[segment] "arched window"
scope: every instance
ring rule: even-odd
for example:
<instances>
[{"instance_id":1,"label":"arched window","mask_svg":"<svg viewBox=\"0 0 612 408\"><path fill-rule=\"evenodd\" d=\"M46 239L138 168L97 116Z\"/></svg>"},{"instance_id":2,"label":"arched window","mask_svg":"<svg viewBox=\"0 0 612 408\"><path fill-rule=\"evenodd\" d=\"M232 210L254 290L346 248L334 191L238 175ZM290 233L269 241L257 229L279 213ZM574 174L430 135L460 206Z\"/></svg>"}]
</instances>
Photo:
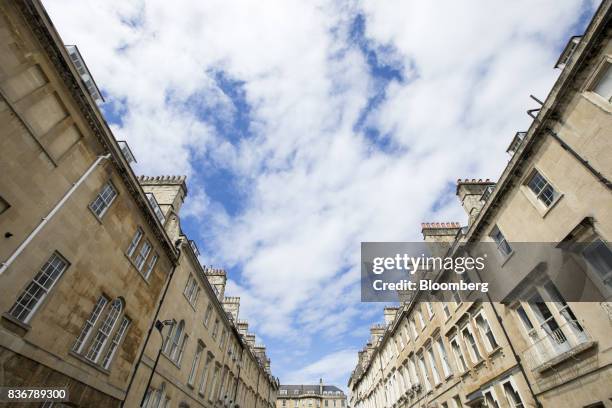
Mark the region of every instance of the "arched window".
<instances>
[{"instance_id":1,"label":"arched window","mask_svg":"<svg viewBox=\"0 0 612 408\"><path fill-rule=\"evenodd\" d=\"M180 341L184 331L184 325L185 325L184 321L181 321L178 326L173 335L171 340L169 356L174 360L179 347Z\"/></svg>"},{"instance_id":2,"label":"arched window","mask_svg":"<svg viewBox=\"0 0 612 408\"><path fill-rule=\"evenodd\" d=\"M120 298L116 298L109 305L109 299L103 295L98 298L91 313L87 319L80 333L72 347L72 351L78 354L82 354L86 358L94 363L98 363L101 355L105 356L100 364L103 368L108 369L119 345L123 339L127 331L131 321L128 317L122 314L124 307L124 301ZM95 333L94 339L90 340L90 336ZM107 343L110 338L110 344Z\"/></svg>"},{"instance_id":3,"label":"arched window","mask_svg":"<svg viewBox=\"0 0 612 408\"><path fill-rule=\"evenodd\" d=\"M165 408L169 407L170 398L166 394L166 386L164 381L157 389L149 388L146 395L142 408Z\"/></svg>"}]
</instances>

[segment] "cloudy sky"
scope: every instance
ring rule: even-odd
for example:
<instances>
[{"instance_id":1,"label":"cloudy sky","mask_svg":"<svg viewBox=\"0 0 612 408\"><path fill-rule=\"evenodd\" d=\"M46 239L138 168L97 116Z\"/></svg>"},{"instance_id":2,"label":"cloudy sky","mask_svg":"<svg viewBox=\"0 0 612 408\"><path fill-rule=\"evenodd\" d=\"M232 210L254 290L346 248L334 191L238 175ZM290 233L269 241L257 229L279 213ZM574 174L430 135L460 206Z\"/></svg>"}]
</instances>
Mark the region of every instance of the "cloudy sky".
<instances>
[{"instance_id":1,"label":"cloudy sky","mask_svg":"<svg viewBox=\"0 0 612 408\"><path fill-rule=\"evenodd\" d=\"M273 373L284 383L327 381L344 387L372 323L382 319L382 305L359 303L359 242L420 240L420 221L462 221L466 219L453 193L457 177L497 178L508 161L504 151L516 131L526 129L530 120L524 111L535 106L528 94L545 98L559 72L552 67L569 36L582 33L599 2L591 0L439 1L378 0L252 1L209 0L205 1L43 0L65 44L77 44L106 99L103 111L117 138L127 140L138 159L135 172L148 175L187 174L189 194L182 216L182 228L199 244L203 264L226 268L230 275L229 294L242 297L241 318L247 318L271 357Z\"/></svg>"}]
</instances>

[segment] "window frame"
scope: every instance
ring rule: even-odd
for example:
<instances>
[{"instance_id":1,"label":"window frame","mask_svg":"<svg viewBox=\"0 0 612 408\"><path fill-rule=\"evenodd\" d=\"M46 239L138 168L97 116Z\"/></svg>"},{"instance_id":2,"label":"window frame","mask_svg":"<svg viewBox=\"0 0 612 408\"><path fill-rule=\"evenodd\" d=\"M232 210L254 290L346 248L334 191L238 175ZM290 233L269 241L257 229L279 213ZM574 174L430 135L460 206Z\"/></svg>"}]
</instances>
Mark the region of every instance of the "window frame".
<instances>
[{"instance_id":1,"label":"window frame","mask_svg":"<svg viewBox=\"0 0 612 408\"><path fill-rule=\"evenodd\" d=\"M463 350L461 346L461 342L459 340L459 332L450 339L449 343L454 356L457 367L460 373L464 373L470 369L467 363L467 359ZM453 345L454 342L457 346L457 350ZM459 354L456 353L458 348Z\"/></svg>"},{"instance_id":2,"label":"window frame","mask_svg":"<svg viewBox=\"0 0 612 408\"><path fill-rule=\"evenodd\" d=\"M114 202L119 194L118 190L110 178L109 180L104 183L95 196L89 203L88 207L94 215L98 220L102 220L102 219ZM113 190L114 194L111 199L110 202L106 202L102 195L103 192L108 185ZM99 199L105 204L105 207L98 207L103 209L100 214L93 208L94 203Z\"/></svg>"},{"instance_id":3,"label":"window frame","mask_svg":"<svg viewBox=\"0 0 612 408\"><path fill-rule=\"evenodd\" d=\"M522 396L519 390L513 377L510 377L500 382L500 386L504 396L508 404L512 408L525 408L525 400ZM507 383L512 387L513 391L517 394L520 401L518 405L515 403L511 402L506 389Z\"/></svg>"},{"instance_id":4,"label":"window frame","mask_svg":"<svg viewBox=\"0 0 612 408\"><path fill-rule=\"evenodd\" d=\"M105 351L108 340L115 331L115 327L118 321L123 315L125 308L124 301L119 297L107 304L107 310L104 318L100 323L97 328L94 336L87 346L88 350L82 354L84 358L97 365L100 357Z\"/></svg>"},{"instance_id":5,"label":"window frame","mask_svg":"<svg viewBox=\"0 0 612 408\"><path fill-rule=\"evenodd\" d=\"M597 64L591 75L586 82L583 93L589 100L598 106L608 111L612 111L612 97L609 101L602 95L596 92L595 89L599 84L602 78L607 74L612 75L612 55L604 55Z\"/></svg>"},{"instance_id":6,"label":"window frame","mask_svg":"<svg viewBox=\"0 0 612 408\"><path fill-rule=\"evenodd\" d=\"M203 344L199 340L197 343L196 350L188 378L187 383L189 386L193 387L197 374L202 354L205 348Z\"/></svg>"},{"instance_id":7,"label":"window frame","mask_svg":"<svg viewBox=\"0 0 612 408\"><path fill-rule=\"evenodd\" d=\"M474 322L479 332L484 344L486 352L490 353L499 348L499 343L496 338L488 318L487 317L484 308L474 315ZM487 326L495 344L495 345L491 344L491 341L486 332L481 326L478 322L478 318L481 318L485 325Z\"/></svg>"},{"instance_id":8,"label":"window frame","mask_svg":"<svg viewBox=\"0 0 612 408\"><path fill-rule=\"evenodd\" d=\"M505 235L501 230L497 224L495 224L488 234L491 239L493 240L497 247L498 253L504 261L508 259L514 252L507 239ZM509 253L501 249L505 244L509 250ZM501 235L501 240L496 239Z\"/></svg>"},{"instance_id":9,"label":"window frame","mask_svg":"<svg viewBox=\"0 0 612 408\"><path fill-rule=\"evenodd\" d=\"M107 297L105 295L101 295L97 300L91 312L85 322L76 340L72 347L72 351L78 354L82 353L83 349L88 342L90 336L97 324L102 313L108 304L111 300Z\"/></svg>"},{"instance_id":10,"label":"window frame","mask_svg":"<svg viewBox=\"0 0 612 408\"><path fill-rule=\"evenodd\" d=\"M443 372L444 374L444 378L446 379L453 375L453 370L448 357L448 353L444 344L444 341L442 337L435 340L436 346L438 350L438 354L442 363Z\"/></svg>"},{"instance_id":11,"label":"window frame","mask_svg":"<svg viewBox=\"0 0 612 408\"><path fill-rule=\"evenodd\" d=\"M478 365L483 359L483 354L479 348L478 341L472 329L469 323L461 328L461 335L466 346L468 350L468 354L473 366ZM467 331L473 340L473 344L469 342L466 338L465 331Z\"/></svg>"},{"instance_id":12,"label":"window frame","mask_svg":"<svg viewBox=\"0 0 612 408\"><path fill-rule=\"evenodd\" d=\"M545 217L557 204L564 196L562 192L546 173L540 167L533 166L525 175L521 180L519 189L530 203L537 211L541 217ZM531 183L536 176L539 176L544 183L542 187L539 191L536 191L532 188ZM548 205L545 200L541 198L541 196L548 186L552 191L552 199Z\"/></svg>"},{"instance_id":13,"label":"window frame","mask_svg":"<svg viewBox=\"0 0 612 408\"><path fill-rule=\"evenodd\" d=\"M66 258L61 255L58 251L54 251L48 259L43 264L34 275L23 288L8 312L10 316L21 323L28 325L33 317L48 297L51 292L63 275L70 266L70 264ZM43 292L34 305L29 310L25 317L20 317L22 312L22 311L27 309L24 304L18 302L25 300L25 293L36 285L36 291L42 290ZM57 259L64 264L63 265L47 289L44 285L37 281L43 277L43 275L47 274L46 279L50 276L45 268L52 267L51 260ZM16 316L13 311L16 309L18 304L23 310Z\"/></svg>"}]
</instances>

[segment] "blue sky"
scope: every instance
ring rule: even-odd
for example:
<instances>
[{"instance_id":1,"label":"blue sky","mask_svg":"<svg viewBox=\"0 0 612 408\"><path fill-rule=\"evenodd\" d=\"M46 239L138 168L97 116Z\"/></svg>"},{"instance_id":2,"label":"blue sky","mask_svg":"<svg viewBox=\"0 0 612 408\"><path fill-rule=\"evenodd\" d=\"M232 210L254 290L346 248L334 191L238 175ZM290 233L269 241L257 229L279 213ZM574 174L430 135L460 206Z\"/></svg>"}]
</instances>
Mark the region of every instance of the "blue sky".
<instances>
[{"instance_id":1,"label":"blue sky","mask_svg":"<svg viewBox=\"0 0 612 408\"><path fill-rule=\"evenodd\" d=\"M367 342L369 325L382 320L382 305L359 303L359 245L361 241L419 240L421 221L466 221L453 192L458 177L497 178L507 161L505 149L515 132L529 126L526 110L533 107L529 94L544 98L559 72L552 68L569 35L581 34L599 2L574 0L433 2L425 1L284 1L280 2L216 1L43 1L66 44L77 44L108 102L102 108L117 138L127 140L138 159L137 174L187 174L189 193L182 215L182 228L200 246L202 263L226 268L230 275L228 294L242 297L241 317L250 320L252 330L268 348L273 372L284 383L318 381L319 377L343 387L356 360L356 351Z\"/></svg>"}]
</instances>

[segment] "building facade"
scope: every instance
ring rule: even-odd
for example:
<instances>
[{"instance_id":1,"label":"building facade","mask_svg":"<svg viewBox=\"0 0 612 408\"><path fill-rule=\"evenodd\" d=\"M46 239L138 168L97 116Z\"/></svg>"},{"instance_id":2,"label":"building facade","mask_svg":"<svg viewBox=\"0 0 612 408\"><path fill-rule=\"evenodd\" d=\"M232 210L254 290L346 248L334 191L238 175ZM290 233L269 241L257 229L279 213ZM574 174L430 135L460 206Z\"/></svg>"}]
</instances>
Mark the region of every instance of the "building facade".
<instances>
[{"instance_id":1,"label":"building facade","mask_svg":"<svg viewBox=\"0 0 612 408\"><path fill-rule=\"evenodd\" d=\"M402 407L612 407L612 302L612 190L612 45L611 2L604 0L583 36L571 39L556 65L563 70L548 97L539 108L528 112L535 118L528 131L517 133L509 146L510 162L497 182L479 179L461 179L457 181L457 195L468 216L468 225L462 227L455 222L421 224L425 243L445 244L450 257L455 255L458 247L489 241L497 247L495 263L510 287L507 298L493 300L461 295L455 292L441 298L428 298L423 294L384 310L385 324L372 326L370 340L358 355L358 363L349 380L350 405L357 408ZM512 268L521 256L514 256L521 249L516 243L548 243L581 248L574 260L584 275L575 278L589 282L589 301L569 301L571 281L565 286L545 280L534 282L528 279L536 264ZM487 282L493 272L485 270L479 275L467 274L464 279ZM441 272L439 280L452 279Z\"/></svg>"},{"instance_id":2,"label":"building facade","mask_svg":"<svg viewBox=\"0 0 612 408\"><path fill-rule=\"evenodd\" d=\"M179 245L182 250L163 299L156 320L167 322L167 326L151 334L125 403L129 407L142 405L147 408L178 406L185 407L226 407L273 408L278 388L278 380L272 376L265 346L255 343L256 335L248 332L248 321L239 320L240 298L226 296L225 287L227 279L226 272L219 268L203 267L198 260L199 253L196 244L182 233L178 214L186 192L184 177L140 177L139 181L147 194L152 194L158 204L171 240ZM159 352L160 356L157 366L155 362ZM156 372L151 375L154 366Z\"/></svg>"},{"instance_id":3,"label":"building facade","mask_svg":"<svg viewBox=\"0 0 612 408\"><path fill-rule=\"evenodd\" d=\"M187 194L184 176L137 177L130 166L134 158L126 143L116 140L97 105L104 100L76 47L64 45L39 1L0 2L0 240L0 385L14 387L59 387L68 389L69 399L62 406L89 407L139 407L144 396L146 407L192 406L213 407L218 406L273 407L279 382L271 374L264 346L256 345L246 322L238 320L239 298L225 296L225 271L203 267L198 260L197 246L180 231L179 209ZM159 348L162 356L155 365Z\"/></svg>"},{"instance_id":4,"label":"building facade","mask_svg":"<svg viewBox=\"0 0 612 408\"><path fill-rule=\"evenodd\" d=\"M280 385L276 404L276 408L347 408L347 398L344 392L336 386L330 385L324 385L321 378L318 385Z\"/></svg>"}]
</instances>

